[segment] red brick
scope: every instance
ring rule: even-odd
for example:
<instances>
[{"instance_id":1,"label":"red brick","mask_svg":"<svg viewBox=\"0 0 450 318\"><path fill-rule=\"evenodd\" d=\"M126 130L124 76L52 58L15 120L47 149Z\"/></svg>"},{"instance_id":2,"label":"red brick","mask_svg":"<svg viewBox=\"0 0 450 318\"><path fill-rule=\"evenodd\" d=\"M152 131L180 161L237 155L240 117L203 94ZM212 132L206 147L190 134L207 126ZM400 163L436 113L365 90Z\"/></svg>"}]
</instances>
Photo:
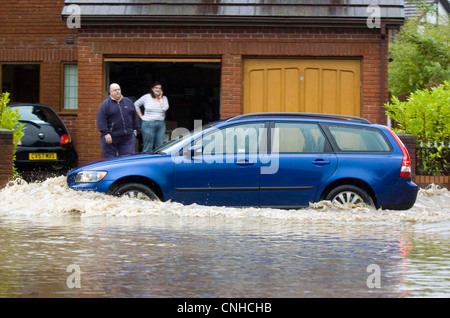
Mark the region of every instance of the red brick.
<instances>
[{"instance_id":1,"label":"red brick","mask_svg":"<svg viewBox=\"0 0 450 318\"><path fill-rule=\"evenodd\" d=\"M0 62L32 61L42 63L41 102L60 110L61 104L61 62L79 61L79 110L77 115L64 114L63 118L71 131L82 163L100 158L100 151L95 122L96 109L104 98L104 75L103 56L133 56L216 57L222 59L222 117L239 114L242 110L242 64L245 57L268 57L314 58L316 57L361 58L362 64L361 115L374 122L381 122L380 41L379 30L348 28L326 28L226 27L188 26L184 27L168 26L157 27L135 26L109 26L83 27L79 29L68 29L61 17L64 0L32 0L26 1L0 0ZM75 45L67 45L65 42L67 34L75 37ZM384 55L385 77L387 77L387 47ZM22 17L19 24L11 17ZM387 97L387 86L383 90Z\"/></svg>"}]
</instances>

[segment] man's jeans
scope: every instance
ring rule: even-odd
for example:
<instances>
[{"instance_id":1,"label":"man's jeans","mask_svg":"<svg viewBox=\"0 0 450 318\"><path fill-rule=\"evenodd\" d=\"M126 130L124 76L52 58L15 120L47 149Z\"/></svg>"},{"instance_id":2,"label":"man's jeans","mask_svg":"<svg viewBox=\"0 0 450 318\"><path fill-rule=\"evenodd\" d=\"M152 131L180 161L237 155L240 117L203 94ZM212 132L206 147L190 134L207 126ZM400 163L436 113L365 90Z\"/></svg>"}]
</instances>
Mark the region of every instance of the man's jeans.
<instances>
[{"instance_id":1,"label":"man's jeans","mask_svg":"<svg viewBox=\"0 0 450 318\"><path fill-rule=\"evenodd\" d=\"M143 152L150 152L155 149L161 146L164 142L165 135L166 129L165 121L142 121L142 130L141 128L143 139Z\"/></svg>"}]
</instances>

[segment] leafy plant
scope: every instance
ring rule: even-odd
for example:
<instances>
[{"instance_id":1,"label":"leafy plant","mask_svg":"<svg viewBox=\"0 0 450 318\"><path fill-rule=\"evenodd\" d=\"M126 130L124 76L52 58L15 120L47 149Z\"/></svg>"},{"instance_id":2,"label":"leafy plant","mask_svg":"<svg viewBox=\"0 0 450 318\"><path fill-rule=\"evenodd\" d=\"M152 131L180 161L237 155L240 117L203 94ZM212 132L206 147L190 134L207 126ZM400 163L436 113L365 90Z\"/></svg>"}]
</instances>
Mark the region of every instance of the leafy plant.
<instances>
[{"instance_id":1,"label":"leafy plant","mask_svg":"<svg viewBox=\"0 0 450 318\"><path fill-rule=\"evenodd\" d=\"M18 110L19 109L12 109L6 106L10 101L9 97L10 93L0 93L0 128L14 131L13 132L13 148L14 160L15 158L15 154L19 141L23 137L24 133L24 124L19 123L20 116ZM13 176L18 178L18 173L15 166L13 168Z\"/></svg>"},{"instance_id":2,"label":"leafy plant","mask_svg":"<svg viewBox=\"0 0 450 318\"><path fill-rule=\"evenodd\" d=\"M418 18L410 18L401 28L390 45L389 50L391 61L389 65L389 90L394 96L407 95L419 89L428 88L436 84L440 84L447 80L450 80L450 24L447 16L443 17L446 23L428 23L423 18L433 10L433 6L426 5L422 5L422 12Z\"/></svg>"},{"instance_id":3,"label":"leafy plant","mask_svg":"<svg viewBox=\"0 0 450 318\"><path fill-rule=\"evenodd\" d=\"M395 130L398 132L403 132L417 136L417 148L427 148L427 151L422 152L422 167L419 167L420 172L426 174L443 174L448 173L449 167L448 159L449 155L450 131L450 81L445 81L441 86L428 89L418 90L411 94L407 101L400 101L396 96L392 97L391 102L384 105L387 114L395 121L398 126ZM426 147L431 143L430 147Z\"/></svg>"}]
</instances>

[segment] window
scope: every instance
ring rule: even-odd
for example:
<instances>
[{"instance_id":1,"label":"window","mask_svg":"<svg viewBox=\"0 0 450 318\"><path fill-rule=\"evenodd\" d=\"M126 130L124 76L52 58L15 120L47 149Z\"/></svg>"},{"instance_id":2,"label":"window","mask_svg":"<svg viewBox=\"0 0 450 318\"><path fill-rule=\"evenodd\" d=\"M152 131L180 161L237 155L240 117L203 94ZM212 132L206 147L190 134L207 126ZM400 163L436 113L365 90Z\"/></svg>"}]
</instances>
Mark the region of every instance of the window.
<instances>
[{"instance_id":1,"label":"window","mask_svg":"<svg viewBox=\"0 0 450 318\"><path fill-rule=\"evenodd\" d=\"M40 73L41 71L40 64L3 64L0 69L1 79L1 88L2 92L10 92L10 101L13 102L39 103L40 99Z\"/></svg>"},{"instance_id":2,"label":"window","mask_svg":"<svg viewBox=\"0 0 450 318\"><path fill-rule=\"evenodd\" d=\"M78 68L76 64L64 64L63 67L63 110L76 110L78 107L78 94L77 96L78 88Z\"/></svg>"},{"instance_id":3,"label":"window","mask_svg":"<svg viewBox=\"0 0 450 318\"><path fill-rule=\"evenodd\" d=\"M272 151L275 153L320 153L324 152L325 139L322 132L317 124L301 123L275 123L273 135L273 142Z\"/></svg>"},{"instance_id":4,"label":"window","mask_svg":"<svg viewBox=\"0 0 450 318\"><path fill-rule=\"evenodd\" d=\"M266 135L264 132L264 123L253 123L251 124L245 124L226 127L222 129L216 130L206 135L201 139L203 147L203 154L207 155L224 154L255 154L259 153L261 141Z\"/></svg>"},{"instance_id":5,"label":"window","mask_svg":"<svg viewBox=\"0 0 450 318\"><path fill-rule=\"evenodd\" d=\"M390 145L382 133L377 129L361 127L340 126L336 125L337 126L329 126L329 129L340 151L347 152L390 152L391 149Z\"/></svg>"}]
</instances>

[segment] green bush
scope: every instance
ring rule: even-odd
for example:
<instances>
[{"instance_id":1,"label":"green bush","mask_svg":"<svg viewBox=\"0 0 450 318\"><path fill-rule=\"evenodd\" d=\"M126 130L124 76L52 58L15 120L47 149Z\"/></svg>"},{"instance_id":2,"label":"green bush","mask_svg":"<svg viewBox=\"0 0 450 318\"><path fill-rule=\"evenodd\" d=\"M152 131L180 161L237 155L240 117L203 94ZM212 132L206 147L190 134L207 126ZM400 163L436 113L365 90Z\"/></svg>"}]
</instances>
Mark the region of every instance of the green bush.
<instances>
[{"instance_id":1,"label":"green bush","mask_svg":"<svg viewBox=\"0 0 450 318\"><path fill-rule=\"evenodd\" d=\"M397 97L392 97L391 102L384 105L388 116L397 123L398 128L394 129L397 132L403 132L417 136L417 147L430 144L436 146L427 151L422 152L421 156L422 166L417 167L420 173L431 175L448 174L449 170L448 160L449 162L450 124L450 81L445 81L441 86L428 89L418 90L411 94L407 101L402 102Z\"/></svg>"},{"instance_id":2,"label":"green bush","mask_svg":"<svg viewBox=\"0 0 450 318\"><path fill-rule=\"evenodd\" d=\"M389 64L389 91L396 96L407 95L419 89L423 89L431 87L435 83L440 84L446 81L450 80L450 22L442 23L438 25L424 22L421 18L410 18L405 22L389 47L389 52L391 60ZM419 16L421 17L427 12L425 11ZM428 5L426 10L431 10Z\"/></svg>"},{"instance_id":3,"label":"green bush","mask_svg":"<svg viewBox=\"0 0 450 318\"><path fill-rule=\"evenodd\" d=\"M15 154L17 146L20 140L24 134L24 124L19 123L20 116L18 110L7 107L7 105L9 102L9 93L0 93L0 128L14 131L13 136L13 146L14 148L13 153ZM15 166L13 172L14 177L18 176Z\"/></svg>"}]
</instances>

